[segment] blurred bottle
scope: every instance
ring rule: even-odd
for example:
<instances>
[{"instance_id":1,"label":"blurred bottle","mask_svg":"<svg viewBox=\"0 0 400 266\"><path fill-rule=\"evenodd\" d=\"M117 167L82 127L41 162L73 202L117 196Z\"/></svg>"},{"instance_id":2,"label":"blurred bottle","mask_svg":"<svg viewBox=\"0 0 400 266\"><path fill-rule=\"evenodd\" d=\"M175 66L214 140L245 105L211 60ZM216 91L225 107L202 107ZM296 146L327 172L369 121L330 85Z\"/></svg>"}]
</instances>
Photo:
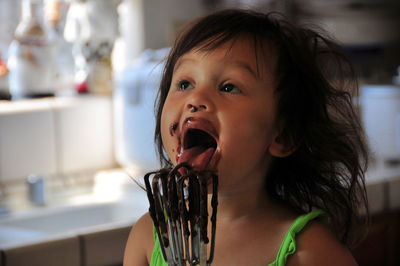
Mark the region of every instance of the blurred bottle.
<instances>
[{"instance_id":1,"label":"blurred bottle","mask_svg":"<svg viewBox=\"0 0 400 266\"><path fill-rule=\"evenodd\" d=\"M54 83L54 71L55 67L53 50L50 45L48 37L44 28L41 22L42 6L42 2L38 0L22 0L22 16L14 35L14 39L10 45L9 50L8 62L9 74L9 89L13 100L25 98L31 98L53 96L55 92Z\"/></svg>"},{"instance_id":2,"label":"blurred bottle","mask_svg":"<svg viewBox=\"0 0 400 266\"><path fill-rule=\"evenodd\" d=\"M56 93L64 95L74 93L74 60L72 56L72 45L65 40L64 36L64 32L66 16L70 4L65 0L45 0L44 11L44 21L48 34L49 43L53 50L55 56L54 60L57 66L55 76L55 85Z\"/></svg>"},{"instance_id":3,"label":"blurred bottle","mask_svg":"<svg viewBox=\"0 0 400 266\"><path fill-rule=\"evenodd\" d=\"M75 82L76 90L81 93L85 92L110 95L112 92L112 75L111 52L116 38L118 34L118 18L116 8L116 2L108 0L72 0L67 14L64 35L65 39L72 44L72 54L74 58L75 66Z\"/></svg>"}]
</instances>

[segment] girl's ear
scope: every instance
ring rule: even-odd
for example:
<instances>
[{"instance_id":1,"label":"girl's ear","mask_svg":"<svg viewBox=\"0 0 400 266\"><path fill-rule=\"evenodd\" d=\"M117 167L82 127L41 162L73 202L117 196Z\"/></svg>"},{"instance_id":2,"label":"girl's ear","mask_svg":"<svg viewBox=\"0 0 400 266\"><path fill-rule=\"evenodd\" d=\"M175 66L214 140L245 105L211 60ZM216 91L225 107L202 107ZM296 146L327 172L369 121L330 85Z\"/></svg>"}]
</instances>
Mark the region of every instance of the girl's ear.
<instances>
[{"instance_id":1,"label":"girl's ear","mask_svg":"<svg viewBox=\"0 0 400 266\"><path fill-rule=\"evenodd\" d=\"M289 143L285 143L285 141L277 134L273 139L272 143L271 144L268 149L270 154L275 157L286 157L290 155L295 151L295 147L293 144Z\"/></svg>"}]
</instances>

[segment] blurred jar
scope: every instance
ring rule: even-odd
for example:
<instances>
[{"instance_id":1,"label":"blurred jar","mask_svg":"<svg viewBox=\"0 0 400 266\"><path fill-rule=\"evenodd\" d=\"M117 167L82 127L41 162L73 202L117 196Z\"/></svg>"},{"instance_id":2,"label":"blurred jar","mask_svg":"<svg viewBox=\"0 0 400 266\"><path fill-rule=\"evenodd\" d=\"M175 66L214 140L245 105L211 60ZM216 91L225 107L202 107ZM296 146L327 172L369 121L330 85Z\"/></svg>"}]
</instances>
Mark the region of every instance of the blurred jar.
<instances>
[{"instance_id":1,"label":"blurred jar","mask_svg":"<svg viewBox=\"0 0 400 266\"><path fill-rule=\"evenodd\" d=\"M10 45L8 55L9 81L9 89L13 100L25 98L31 98L53 96L55 92L54 83L54 72L55 67L53 50L49 42L49 40L41 21L42 13L42 2L38 0L22 0L22 16L14 35L14 39Z\"/></svg>"},{"instance_id":2,"label":"blurred jar","mask_svg":"<svg viewBox=\"0 0 400 266\"><path fill-rule=\"evenodd\" d=\"M5 62L3 61L2 60L2 56L0 52L0 100L10 100L10 96L8 88L8 72L9 72Z\"/></svg>"}]
</instances>

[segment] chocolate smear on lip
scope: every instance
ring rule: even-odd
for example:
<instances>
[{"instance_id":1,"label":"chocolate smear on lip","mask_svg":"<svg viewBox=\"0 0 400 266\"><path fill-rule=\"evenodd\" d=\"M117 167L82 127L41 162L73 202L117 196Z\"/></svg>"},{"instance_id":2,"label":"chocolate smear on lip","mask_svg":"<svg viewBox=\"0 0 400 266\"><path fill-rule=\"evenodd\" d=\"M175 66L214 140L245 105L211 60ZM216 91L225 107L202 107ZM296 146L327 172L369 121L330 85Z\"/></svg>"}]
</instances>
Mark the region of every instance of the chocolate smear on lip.
<instances>
[{"instance_id":1,"label":"chocolate smear on lip","mask_svg":"<svg viewBox=\"0 0 400 266\"><path fill-rule=\"evenodd\" d=\"M174 123L170 128L170 135L173 136L174 136L175 132L176 131L178 127L178 123Z\"/></svg>"},{"instance_id":2,"label":"chocolate smear on lip","mask_svg":"<svg viewBox=\"0 0 400 266\"><path fill-rule=\"evenodd\" d=\"M217 143L214 137L209 133L207 128L201 125L198 127L188 128L184 131L184 135L181 142L181 149L177 157L177 163L189 163L195 170L199 171L207 169L208 165L212 159L217 148Z\"/></svg>"}]
</instances>

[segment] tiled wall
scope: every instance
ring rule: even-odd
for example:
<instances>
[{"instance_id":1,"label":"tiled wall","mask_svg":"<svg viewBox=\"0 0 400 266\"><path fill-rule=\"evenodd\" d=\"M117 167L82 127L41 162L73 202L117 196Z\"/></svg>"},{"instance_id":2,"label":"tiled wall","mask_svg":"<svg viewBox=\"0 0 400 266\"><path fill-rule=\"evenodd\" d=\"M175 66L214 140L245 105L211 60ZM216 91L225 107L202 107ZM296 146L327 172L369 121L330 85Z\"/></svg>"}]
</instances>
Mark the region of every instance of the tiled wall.
<instances>
[{"instance_id":1,"label":"tiled wall","mask_svg":"<svg viewBox=\"0 0 400 266\"><path fill-rule=\"evenodd\" d=\"M11 181L24 179L31 173L46 175L66 175L90 169L102 169L115 166L113 151L112 120L112 101L110 97L90 96L62 98L53 98L15 102L0 102L0 184Z\"/></svg>"},{"instance_id":2,"label":"tiled wall","mask_svg":"<svg viewBox=\"0 0 400 266\"><path fill-rule=\"evenodd\" d=\"M400 209L400 166L388 166L384 167L384 166L377 167L376 165L372 164L366 174L366 187L368 199L370 214L377 214Z\"/></svg>"}]
</instances>

